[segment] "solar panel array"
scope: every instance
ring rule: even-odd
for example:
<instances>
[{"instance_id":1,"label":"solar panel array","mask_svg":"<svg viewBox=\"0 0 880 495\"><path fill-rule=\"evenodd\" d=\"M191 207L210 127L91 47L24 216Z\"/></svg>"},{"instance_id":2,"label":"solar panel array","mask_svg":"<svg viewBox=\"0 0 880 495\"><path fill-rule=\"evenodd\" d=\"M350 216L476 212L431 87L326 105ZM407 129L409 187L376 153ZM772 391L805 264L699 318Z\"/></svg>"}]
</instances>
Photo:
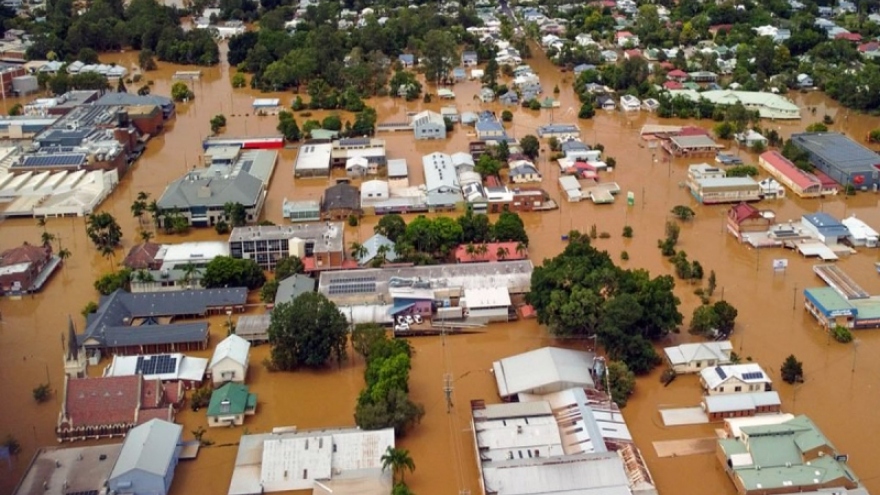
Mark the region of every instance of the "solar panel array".
<instances>
[{"instance_id":1,"label":"solar panel array","mask_svg":"<svg viewBox=\"0 0 880 495\"><path fill-rule=\"evenodd\" d=\"M140 355L137 360L136 371L137 374L148 375L165 374L172 373L176 370L177 364L177 357L169 355L158 355L146 357Z\"/></svg>"},{"instance_id":2,"label":"solar panel array","mask_svg":"<svg viewBox=\"0 0 880 495\"><path fill-rule=\"evenodd\" d=\"M726 379L727 377L726 372L720 367L716 367L715 370L718 375L721 379Z\"/></svg>"},{"instance_id":3,"label":"solar panel array","mask_svg":"<svg viewBox=\"0 0 880 495\"><path fill-rule=\"evenodd\" d=\"M78 166L83 165L86 161L86 155L81 153L55 153L46 155L36 155L26 156L20 166L27 167L49 167Z\"/></svg>"},{"instance_id":4,"label":"solar panel array","mask_svg":"<svg viewBox=\"0 0 880 495\"><path fill-rule=\"evenodd\" d=\"M763 373L761 372L747 372L742 375L743 379L746 380L762 379L763 377Z\"/></svg>"},{"instance_id":5,"label":"solar panel array","mask_svg":"<svg viewBox=\"0 0 880 495\"><path fill-rule=\"evenodd\" d=\"M376 292L377 285L375 276L371 277L355 277L331 281L328 288L328 294L333 295L371 293Z\"/></svg>"}]
</instances>

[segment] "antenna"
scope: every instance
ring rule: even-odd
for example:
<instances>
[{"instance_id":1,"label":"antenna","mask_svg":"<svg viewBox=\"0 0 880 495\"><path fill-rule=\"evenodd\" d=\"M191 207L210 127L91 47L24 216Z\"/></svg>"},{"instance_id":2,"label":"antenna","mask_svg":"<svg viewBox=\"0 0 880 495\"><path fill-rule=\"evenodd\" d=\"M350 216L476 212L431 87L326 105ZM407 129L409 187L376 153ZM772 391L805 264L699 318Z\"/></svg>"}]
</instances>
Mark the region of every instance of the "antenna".
<instances>
[{"instance_id":1,"label":"antenna","mask_svg":"<svg viewBox=\"0 0 880 495\"><path fill-rule=\"evenodd\" d=\"M446 398L447 408L447 413L450 413L453 406L452 399L452 393L453 389L452 382L452 377L451 373L444 373L444 386L443 390Z\"/></svg>"}]
</instances>

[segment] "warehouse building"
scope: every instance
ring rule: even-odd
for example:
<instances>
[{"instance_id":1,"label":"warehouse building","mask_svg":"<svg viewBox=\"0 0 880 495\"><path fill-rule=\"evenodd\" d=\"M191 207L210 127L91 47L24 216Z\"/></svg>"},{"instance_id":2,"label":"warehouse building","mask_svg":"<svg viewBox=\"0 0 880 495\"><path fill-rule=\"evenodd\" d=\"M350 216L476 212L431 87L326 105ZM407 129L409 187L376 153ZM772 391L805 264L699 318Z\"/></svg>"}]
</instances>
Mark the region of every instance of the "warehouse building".
<instances>
[{"instance_id":1,"label":"warehouse building","mask_svg":"<svg viewBox=\"0 0 880 495\"><path fill-rule=\"evenodd\" d=\"M880 155L875 153L842 134L841 133L807 133L793 134L790 139L796 147L808 153L810 163L837 182L844 186L851 185L858 189L865 190L872 189L876 191L880 184Z\"/></svg>"}]
</instances>

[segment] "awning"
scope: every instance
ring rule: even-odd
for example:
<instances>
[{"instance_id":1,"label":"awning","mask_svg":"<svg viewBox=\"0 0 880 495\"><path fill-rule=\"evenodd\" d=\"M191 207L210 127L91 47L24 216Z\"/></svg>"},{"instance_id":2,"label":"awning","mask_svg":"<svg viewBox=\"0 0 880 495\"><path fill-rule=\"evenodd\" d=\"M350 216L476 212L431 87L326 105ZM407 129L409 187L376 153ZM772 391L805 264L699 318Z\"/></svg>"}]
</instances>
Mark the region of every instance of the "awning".
<instances>
[{"instance_id":1,"label":"awning","mask_svg":"<svg viewBox=\"0 0 880 495\"><path fill-rule=\"evenodd\" d=\"M390 311L390 315L395 316L402 312L411 308L415 306L415 303L407 303L395 302Z\"/></svg>"}]
</instances>

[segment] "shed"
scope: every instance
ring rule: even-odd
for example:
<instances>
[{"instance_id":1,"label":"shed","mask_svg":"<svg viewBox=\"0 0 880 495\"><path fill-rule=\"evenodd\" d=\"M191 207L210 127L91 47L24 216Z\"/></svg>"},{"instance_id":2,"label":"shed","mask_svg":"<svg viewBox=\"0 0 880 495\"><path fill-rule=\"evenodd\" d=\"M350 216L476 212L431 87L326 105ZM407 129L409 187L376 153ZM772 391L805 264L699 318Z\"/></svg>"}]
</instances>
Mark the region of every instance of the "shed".
<instances>
[{"instance_id":1,"label":"shed","mask_svg":"<svg viewBox=\"0 0 880 495\"><path fill-rule=\"evenodd\" d=\"M544 394L561 391L571 388L584 388L591 389L595 388L592 370L595 357L594 353L551 347L546 347L507 358L492 363L500 397L505 400L513 400L519 393Z\"/></svg>"},{"instance_id":2,"label":"shed","mask_svg":"<svg viewBox=\"0 0 880 495\"><path fill-rule=\"evenodd\" d=\"M238 335L232 334L218 344L209 365L209 372L215 385L228 382L245 383L249 360L249 352L251 344L246 340Z\"/></svg>"},{"instance_id":3,"label":"shed","mask_svg":"<svg viewBox=\"0 0 880 495\"><path fill-rule=\"evenodd\" d=\"M271 322L271 313L257 315L244 315L239 317L236 323L235 330L235 335L239 336L254 345L269 342L268 329ZM277 300L277 292L276 294L276 302Z\"/></svg>"},{"instance_id":4,"label":"shed","mask_svg":"<svg viewBox=\"0 0 880 495\"><path fill-rule=\"evenodd\" d=\"M568 175L564 175L559 178L559 182L560 186L566 195L567 200L570 202L578 202L583 198L583 194L581 190L581 186L576 177Z\"/></svg>"},{"instance_id":5,"label":"shed","mask_svg":"<svg viewBox=\"0 0 880 495\"><path fill-rule=\"evenodd\" d=\"M158 419L153 419L145 423L131 429L126 436L119 455L107 481L108 488L115 493L134 495L164 495L169 492L178 460L178 449L181 439L183 426Z\"/></svg>"},{"instance_id":6,"label":"shed","mask_svg":"<svg viewBox=\"0 0 880 495\"><path fill-rule=\"evenodd\" d=\"M850 216L841 222L848 229L849 233L848 239L854 246L867 247L872 248L877 247L880 236L878 232L861 220L855 217L855 215Z\"/></svg>"}]
</instances>

